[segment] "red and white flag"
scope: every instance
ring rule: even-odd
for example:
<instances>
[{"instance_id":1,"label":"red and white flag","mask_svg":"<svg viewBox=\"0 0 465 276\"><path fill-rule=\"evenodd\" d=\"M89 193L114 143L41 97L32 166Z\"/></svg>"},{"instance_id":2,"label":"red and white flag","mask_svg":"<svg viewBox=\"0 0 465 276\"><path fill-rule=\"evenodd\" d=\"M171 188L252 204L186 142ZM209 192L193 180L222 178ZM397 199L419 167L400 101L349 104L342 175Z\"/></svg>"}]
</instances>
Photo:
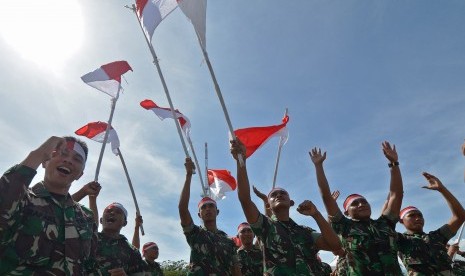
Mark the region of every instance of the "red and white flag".
<instances>
[{"instance_id":1,"label":"red and white flag","mask_svg":"<svg viewBox=\"0 0 465 276\"><path fill-rule=\"evenodd\" d=\"M156 28L164 18L170 14L173 10L178 7L177 0L136 0L136 11L139 18L143 27L145 33L150 41Z\"/></svg>"},{"instance_id":2,"label":"red and white flag","mask_svg":"<svg viewBox=\"0 0 465 276\"><path fill-rule=\"evenodd\" d=\"M206 16L207 0L177 0L179 6L182 11L192 23L196 32L198 38L200 42L203 49L206 50Z\"/></svg>"},{"instance_id":3,"label":"red and white flag","mask_svg":"<svg viewBox=\"0 0 465 276\"><path fill-rule=\"evenodd\" d=\"M166 108L160 107L155 103L151 100L146 99L140 102L140 105L144 108L148 110L152 110L161 120L163 120L167 118L173 118L172 108ZM186 136L189 136L190 130L191 125L189 120L187 117L177 110L175 110L176 118L178 118L180 125Z\"/></svg>"},{"instance_id":4,"label":"red and white flag","mask_svg":"<svg viewBox=\"0 0 465 276\"><path fill-rule=\"evenodd\" d=\"M91 122L75 131L75 134L89 138L100 143L103 143L104 138L108 123L97 121L99 122ZM120 142L117 134L115 130L110 126L109 132L107 140L107 143L111 143L112 150L114 154L118 155L118 149L120 146Z\"/></svg>"},{"instance_id":5,"label":"red and white flag","mask_svg":"<svg viewBox=\"0 0 465 276\"><path fill-rule=\"evenodd\" d=\"M81 79L87 84L115 98L116 98L121 87L121 76L128 71L132 69L129 64L125 61L117 61L110 63L106 64L95 70L82 76Z\"/></svg>"},{"instance_id":6,"label":"red and white flag","mask_svg":"<svg viewBox=\"0 0 465 276\"><path fill-rule=\"evenodd\" d=\"M211 193L213 200L220 200L225 198L225 193L236 190L237 184L235 178L231 175L230 171L222 169L208 169L207 173L208 177L208 183Z\"/></svg>"},{"instance_id":7,"label":"red and white flag","mask_svg":"<svg viewBox=\"0 0 465 276\"><path fill-rule=\"evenodd\" d=\"M281 146L287 142L288 137L288 133L287 124L289 120L289 116L286 115L282 120L282 124L278 125L269 126L261 127L254 127L239 129L235 130L234 132L237 138L245 145L246 149L246 157L250 156L258 149L262 146L270 139L273 137L280 137Z\"/></svg>"}]
</instances>

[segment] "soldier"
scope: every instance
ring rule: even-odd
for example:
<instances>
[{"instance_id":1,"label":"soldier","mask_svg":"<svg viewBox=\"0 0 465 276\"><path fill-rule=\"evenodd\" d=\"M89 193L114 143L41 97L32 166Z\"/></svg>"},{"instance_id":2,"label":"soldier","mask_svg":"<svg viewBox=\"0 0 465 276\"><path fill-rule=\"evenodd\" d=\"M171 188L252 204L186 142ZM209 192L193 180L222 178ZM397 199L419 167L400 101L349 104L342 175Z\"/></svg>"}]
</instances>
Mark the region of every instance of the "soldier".
<instances>
[{"instance_id":1,"label":"soldier","mask_svg":"<svg viewBox=\"0 0 465 276\"><path fill-rule=\"evenodd\" d=\"M238 196L246 218L254 233L263 243L265 254L264 253L265 262L264 273L272 275L321 275L321 267L316 259L316 254L320 249L325 250L334 251L339 249L341 245L336 235L328 223L311 201L307 200L300 204L297 210L301 214L313 217L321 230L321 234L308 227L302 226L295 223L289 216L290 208L294 203L290 198L288 192L282 188L273 188L268 195L268 203L273 214L271 218L260 213L257 207L250 198L250 188L245 161L241 165L238 159L238 154L245 158L245 146L238 140L231 141L231 152L237 163Z\"/></svg>"},{"instance_id":2,"label":"soldier","mask_svg":"<svg viewBox=\"0 0 465 276\"><path fill-rule=\"evenodd\" d=\"M253 244L254 235L250 226L248 222L242 222L238 227L238 236L240 240L242 245L237 251L242 275L247 276L263 275L263 258L262 251L258 246Z\"/></svg>"},{"instance_id":3,"label":"soldier","mask_svg":"<svg viewBox=\"0 0 465 276\"><path fill-rule=\"evenodd\" d=\"M455 197L442 183L437 177L425 172L423 174L429 184L422 188L439 191L442 194L451 210L452 216L448 223L436 230L428 233L423 233L424 221L423 214L416 207L410 206L403 209L400 213L400 221L405 227L407 231L403 234L399 234L399 254L410 276L411 275L452 275L451 268L451 260L447 253L446 246L448 240L452 238L465 220L465 210Z\"/></svg>"},{"instance_id":4,"label":"soldier","mask_svg":"<svg viewBox=\"0 0 465 276\"><path fill-rule=\"evenodd\" d=\"M336 267L338 275L401 275L401 270L397 257L397 235L395 228L398 218L403 196L403 185L395 146L391 147L388 142L383 142L382 146L384 155L388 159L391 177L389 197L387 204L383 208L382 215L376 220L371 219L371 206L363 196L356 194L349 195L343 203L344 215L340 210L335 200L331 194L329 185L323 169L323 163L326 158L326 153L322 154L320 149L314 148L309 152L311 159L315 166L317 180L321 195L333 228L341 239L344 252L336 252L339 256L338 263Z\"/></svg>"},{"instance_id":5,"label":"soldier","mask_svg":"<svg viewBox=\"0 0 465 276\"><path fill-rule=\"evenodd\" d=\"M216 220L219 213L216 203L213 199L206 197L202 198L198 204L198 217L203 221L203 226L199 226L195 225L188 209L190 194L190 187L192 175L195 168L194 164L190 158L186 158L185 166L186 170L186 177L179 203L179 211L181 222L186 239L191 249L190 260L190 265L188 275L240 275L240 270L234 243L223 231L217 229Z\"/></svg>"},{"instance_id":6,"label":"soldier","mask_svg":"<svg viewBox=\"0 0 465 276\"><path fill-rule=\"evenodd\" d=\"M105 275L131 275L135 276L140 275L144 275L147 267L138 250L130 244L125 236L120 234L121 230L127 223L127 211L122 204L115 202L107 206L104 210L100 222L102 225L102 232L98 232L98 239L97 260L100 265L102 273Z\"/></svg>"},{"instance_id":7,"label":"soldier","mask_svg":"<svg viewBox=\"0 0 465 276\"><path fill-rule=\"evenodd\" d=\"M143 245L142 251L142 255L143 255L148 266L148 272L150 272L150 275L155 276L162 276L164 275L159 263L155 261L158 258L159 254L159 249L156 243L152 242L148 242Z\"/></svg>"},{"instance_id":8,"label":"soldier","mask_svg":"<svg viewBox=\"0 0 465 276\"><path fill-rule=\"evenodd\" d=\"M85 143L73 137L57 137L53 136L36 149L30 152L26 158L19 164L7 170L0 180L0 275L85 275L95 271L96 234L97 227L93 219L92 211L75 202L68 193L71 184L82 176L87 157L88 149ZM45 169L45 174L43 180L30 188L29 187L38 167L42 164Z\"/></svg>"}]
</instances>

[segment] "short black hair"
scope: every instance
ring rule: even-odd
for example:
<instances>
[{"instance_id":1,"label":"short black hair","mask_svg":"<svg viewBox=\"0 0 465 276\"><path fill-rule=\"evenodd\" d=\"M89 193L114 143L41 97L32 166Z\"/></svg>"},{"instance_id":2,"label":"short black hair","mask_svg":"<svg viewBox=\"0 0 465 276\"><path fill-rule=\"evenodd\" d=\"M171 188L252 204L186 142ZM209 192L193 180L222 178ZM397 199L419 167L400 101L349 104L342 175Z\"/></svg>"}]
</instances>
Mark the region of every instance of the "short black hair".
<instances>
[{"instance_id":1,"label":"short black hair","mask_svg":"<svg viewBox=\"0 0 465 276\"><path fill-rule=\"evenodd\" d=\"M63 136L63 138L67 141L72 141L77 143L83 148L85 155L86 160L87 160L88 154L88 148L87 144L83 141L79 139L72 136Z\"/></svg>"}]
</instances>

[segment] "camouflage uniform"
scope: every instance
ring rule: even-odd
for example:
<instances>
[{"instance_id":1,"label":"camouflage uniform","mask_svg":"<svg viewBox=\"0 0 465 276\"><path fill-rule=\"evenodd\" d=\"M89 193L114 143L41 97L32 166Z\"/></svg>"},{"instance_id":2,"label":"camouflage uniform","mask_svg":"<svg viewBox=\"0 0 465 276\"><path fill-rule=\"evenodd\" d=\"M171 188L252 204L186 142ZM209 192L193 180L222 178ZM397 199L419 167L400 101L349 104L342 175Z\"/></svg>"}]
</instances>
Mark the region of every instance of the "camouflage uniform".
<instances>
[{"instance_id":1,"label":"camouflage uniform","mask_svg":"<svg viewBox=\"0 0 465 276\"><path fill-rule=\"evenodd\" d=\"M36 173L34 169L21 165L16 165L9 169L0 179L0 275L85 275L96 270L96 265L94 261L96 246L96 226L93 219L92 211L73 201L70 195L62 196L64 201L60 202L52 196L41 182L29 189L29 185Z\"/></svg>"},{"instance_id":2,"label":"camouflage uniform","mask_svg":"<svg viewBox=\"0 0 465 276\"><path fill-rule=\"evenodd\" d=\"M158 262L152 262L145 260L145 262L147 265L147 269L148 275L155 276L162 276L164 275L160 265Z\"/></svg>"},{"instance_id":3,"label":"camouflage uniform","mask_svg":"<svg viewBox=\"0 0 465 276\"><path fill-rule=\"evenodd\" d=\"M383 215L376 220L360 221L354 221L343 216L342 212L338 212L335 216L330 217L332 227L342 242L342 246L347 255L339 258L337 267L338 275L402 275L397 256L397 234L395 231L395 225L398 218L392 218Z\"/></svg>"},{"instance_id":4,"label":"camouflage uniform","mask_svg":"<svg viewBox=\"0 0 465 276\"><path fill-rule=\"evenodd\" d=\"M249 250L245 249L242 245L237 251L238 256L242 275L247 276L263 275L263 259L262 250L258 246L254 246Z\"/></svg>"},{"instance_id":5,"label":"camouflage uniform","mask_svg":"<svg viewBox=\"0 0 465 276\"><path fill-rule=\"evenodd\" d=\"M265 273L272 275L322 275L322 269L316 257L318 250L315 245L315 241L319 238L321 234L317 233L312 229L308 227L298 225L291 219L287 222L279 222L274 215L270 218L260 214L256 223L251 224L252 231L263 242L265 249Z\"/></svg>"},{"instance_id":6,"label":"camouflage uniform","mask_svg":"<svg viewBox=\"0 0 465 276\"><path fill-rule=\"evenodd\" d=\"M323 273L322 275L326 276L330 276L331 272L332 274L332 269L330 265L327 263L323 262L322 261L320 265L322 266Z\"/></svg>"},{"instance_id":7,"label":"camouflage uniform","mask_svg":"<svg viewBox=\"0 0 465 276\"><path fill-rule=\"evenodd\" d=\"M183 227L183 230L187 241L191 249L189 269L188 275L231 275L231 269L238 261L235 244L223 231L219 230L215 232L210 231L203 227L200 227L192 223L191 225Z\"/></svg>"},{"instance_id":8,"label":"camouflage uniform","mask_svg":"<svg viewBox=\"0 0 465 276\"><path fill-rule=\"evenodd\" d=\"M442 227L429 233L411 234L406 233L402 234L399 233L399 256L402 260L407 270L409 275L415 275L419 276L426 275L449 275L451 271L451 266L452 262L447 253L446 245L449 239L453 237L456 233L452 233L448 225L443 225ZM443 274L438 273L443 272Z\"/></svg>"},{"instance_id":9,"label":"camouflage uniform","mask_svg":"<svg viewBox=\"0 0 465 276\"><path fill-rule=\"evenodd\" d=\"M107 270L118 268L123 268L127 275L144 275L147 269L147 265L143 260L138 250L128 242L125 236L121 235L116 239L107 237L102 233L98 233L98 237L97 260L101 268L102 275L110 275Z\"/></svg>"},{"instance_id":10,"label":"camouflage uniform","mask_svg":"<svg viewBox=\"0 0 465 276\"><path fill-rule=\"evenodd\" d=\"M465 276L465 262L460 260L455 260L452 264L454 275L459 276Z\"/></svg>"}]
</instances>

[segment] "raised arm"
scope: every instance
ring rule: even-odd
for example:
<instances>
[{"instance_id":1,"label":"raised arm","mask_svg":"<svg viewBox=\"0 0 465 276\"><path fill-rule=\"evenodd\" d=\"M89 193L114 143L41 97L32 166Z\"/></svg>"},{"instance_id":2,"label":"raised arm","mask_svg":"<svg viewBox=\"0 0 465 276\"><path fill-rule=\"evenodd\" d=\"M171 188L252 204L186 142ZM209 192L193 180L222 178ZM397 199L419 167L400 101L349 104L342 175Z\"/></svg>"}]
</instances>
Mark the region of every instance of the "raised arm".
<instances>
[{"instance_id":1,"label":"raised arm","mask_svg":"<svg viewBox=\"0 0 465 276\"><path fill-rule=\"evenodd\" d=\"M382 214L388 216L394 217L398 217L400 212L401 207L403 198L403 185L402 178L399 166L398 157L395 145L391 146L389 142L386 141L382 143L382 149L385 156L388 160L390 169L390 185L389 198L387 204L383 208Z\"/></svg>"},{"instance_id":2,"label":"raised arm","mask_svg":"<svg viewBox=\"0 0 465 276\"><path fill-rule=\"evenodd\" d=\"M465 220L465 211L463 207L457 199L442 183L437 177L426 172L423 172L423 176L425 177L428 182L428 185L422 187L431 190L435 190L441 193L445 199L452 213L452 216L447 224L449 225L450 229L453 233L456 233Z\"/></svg>"},{"instance_id":3,"label":"raised arm","mask_svg":"<svg viewBox=\"0 0 465 276\"><path fill-rule=\"evenodd\" d=\"M94 220L96 223L98 228L99 222L99 217L97 205L97 198L101 189L101 185L97 182L93 181L86 184L79 190L72 195L73 200L77 202L81 200L86 196L90 197L89 198L89 207L92 211L94 216Z\"/></svg>"},{"instance_id":4,"label":"raised arm","mask_svg":"<svg viewBox=\"0 0 465 276\"><path fill-rule=\"evenodd\" d=\"M333 197L323 168L323 163L326 158L326 151L322 154L320 148L314 147L309 153L311 159L315 166L317 181L322 198L328 215L333 216L340 212L341 212L338 206L336 201Z\"/></svg>"},{"instance_id":5,"label":"raised arm","mask_svg":"<svg viewBox=\"0 0 465 276\"><path fill-rule=\"evenodd\" d=\"M236 161L237 169L237 183L238 197L242 207L244 214L246 218L247 222L251 224L257 222L260 213L258 209L251 199L250 194L250 187L247 172L246 166L246 162L245 158L242 167L238 160L238 155L240 154L245 157L245 148L243 144L238 140L231 140L231 153Z\"/></svg>"},{"instance_id":6,"label":"raised arm","mask_svg":"<svg viewBox=\"0 0 465 276\"><path fill-rule=\"evenodd\" d=\"M260 198L263 201L264 205L264 210L265 214L267 217L271 217L272 216L272 212L269 206L268 201L267 195L266 195L262 193L254 186L253 185L253 190L256 196Z\"/></svg>"},{"instance_id":7,"label":"raised arm","mask_svg":"<svg viewBox=\"0 0 465 276\"><path fill-rule=\"evenodd\" d=\"M184 185L181 194L178 207L182 226L186 226L191 225L193 221L190 213L188 209L188 207L190 196L190 189L192 176L195 169L195 166L190 157L185 159L186 176Z\"/></svg>"},{"instance_id":8,"label":"raised arm","mask_svg":"<svg viewBox=\"0 0 465 276\"><path fill-rule=\"evenodd\" d=\"M140 236L139 234L140 230L140 226L143 224L143 220L141 215L137 213L136 215L135 222L135 227L133 236L132 241L132 245L138 249L139 251L140 247Z\"/></svg>"},{"instance_id":9,"label":"raised arm","mask_svg":"<svg viewBox=\"0 0 465 276\"><path fill-rule=\"evenodd\" d=\"M313 203L308 200L306 200L298 206L297 211L302 214L308 216L312 216L315 220L320 230L321 234L320 238L318 238L315 242L318 249L330 251L337 251L341 249L341 243L338 237L330 225L321 214Z\"/></svg>"}]
</instances>

